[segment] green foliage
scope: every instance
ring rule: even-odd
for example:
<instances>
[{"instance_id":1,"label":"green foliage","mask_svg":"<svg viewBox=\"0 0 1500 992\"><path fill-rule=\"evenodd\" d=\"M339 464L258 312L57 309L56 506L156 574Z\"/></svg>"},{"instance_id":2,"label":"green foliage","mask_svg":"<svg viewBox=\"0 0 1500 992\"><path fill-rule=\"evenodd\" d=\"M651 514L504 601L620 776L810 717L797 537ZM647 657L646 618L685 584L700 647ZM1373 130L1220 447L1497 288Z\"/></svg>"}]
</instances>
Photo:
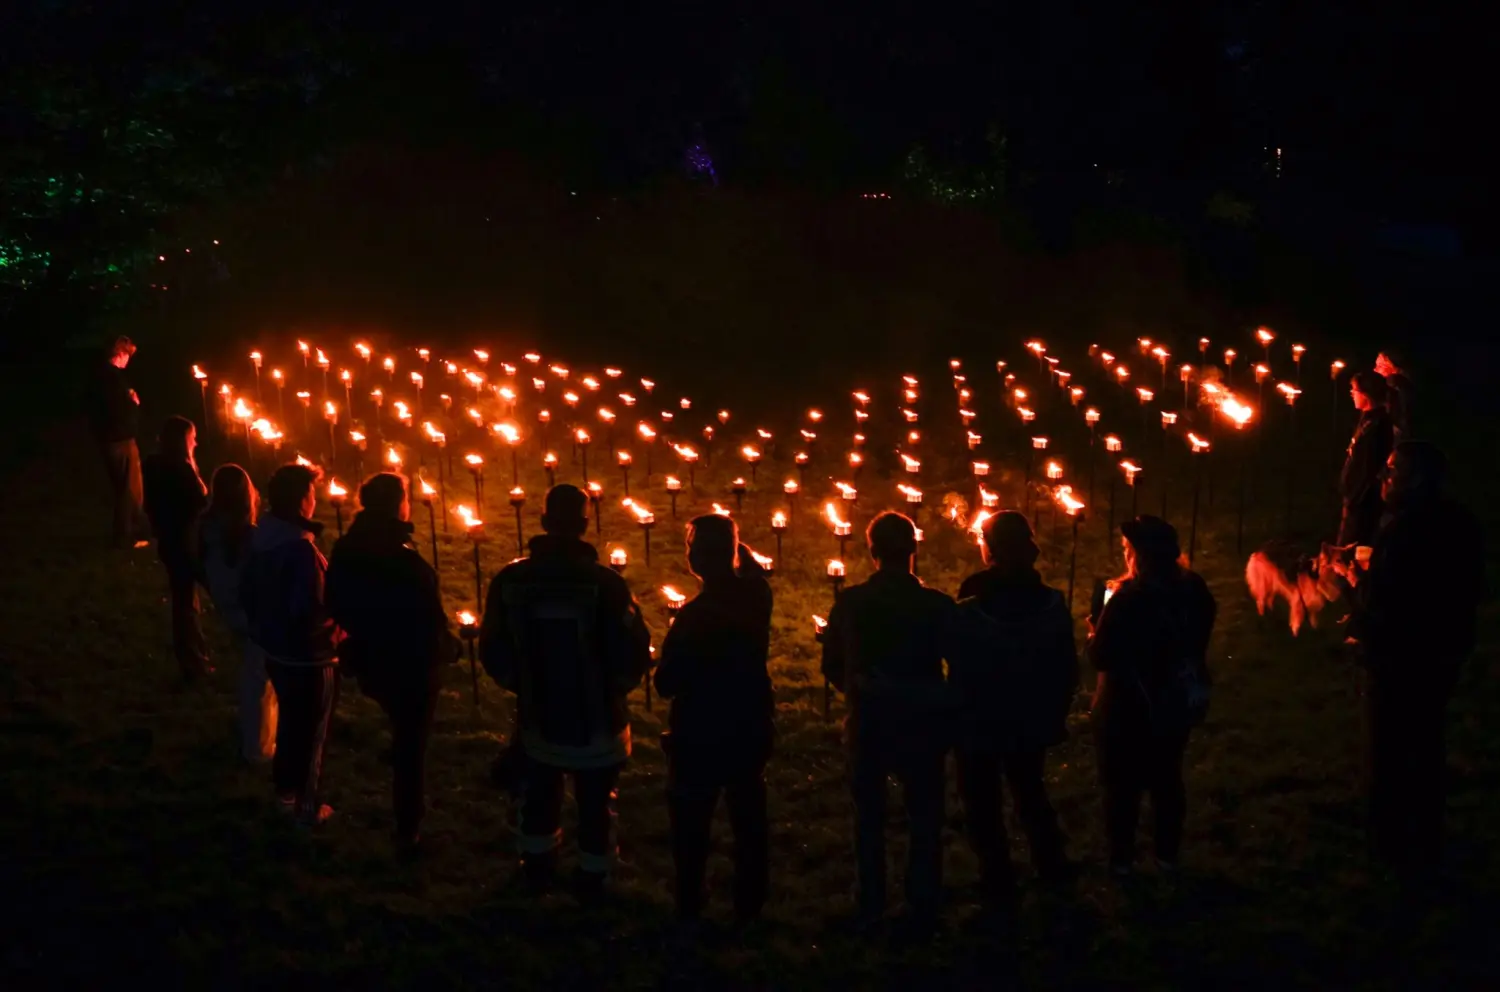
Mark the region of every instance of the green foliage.
<instances>
[{"instance_id":1,"label":"green foliage","mask_svg":"<svg viewBox=\"0 0 1500 992\"><path fill-rule=\"evenodd\" d=\"M905 159L902 176L905 182L921 195L945 205L973 204L978 205L999 203L1005 195L1009 168L1008 139L1004 131L997 124L991 123L986 132L987 161L977 166L962 163L936 164L923 144L914 145Z\"/></svg>"}]
</instances>

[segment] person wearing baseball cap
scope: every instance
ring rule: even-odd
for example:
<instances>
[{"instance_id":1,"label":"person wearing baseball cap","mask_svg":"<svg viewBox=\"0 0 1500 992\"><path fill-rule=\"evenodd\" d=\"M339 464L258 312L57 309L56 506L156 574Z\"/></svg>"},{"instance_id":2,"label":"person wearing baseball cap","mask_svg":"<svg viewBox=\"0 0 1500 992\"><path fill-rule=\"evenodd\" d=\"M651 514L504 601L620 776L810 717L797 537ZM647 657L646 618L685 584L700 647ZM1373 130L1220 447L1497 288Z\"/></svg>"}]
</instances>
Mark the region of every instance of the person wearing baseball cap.
<instances>
[{"instance_id":1,"label":"person wearing baseball cap","mask_svg":"<svg viewBox=\"0 0 1500 992\"><path fill-rule=\"evenodd\" d=\"M1179 855L1187 803L1181 765L1190 731L1206 709L1208 643L1216 616L1216 602L1201 577L1184 567L1178 535L1169 523L1155 516L1140 516L1121 525L1126 574L1117 581L1090 637L1088 653L1098 678L1091 710L1105 810L1111 869L1117 875L1128 875L1135 861L1137 824L1142 793L1150 793L1154 817L1154 852L1160 870L1174 870Z\"/></svg>"}]
</instances>

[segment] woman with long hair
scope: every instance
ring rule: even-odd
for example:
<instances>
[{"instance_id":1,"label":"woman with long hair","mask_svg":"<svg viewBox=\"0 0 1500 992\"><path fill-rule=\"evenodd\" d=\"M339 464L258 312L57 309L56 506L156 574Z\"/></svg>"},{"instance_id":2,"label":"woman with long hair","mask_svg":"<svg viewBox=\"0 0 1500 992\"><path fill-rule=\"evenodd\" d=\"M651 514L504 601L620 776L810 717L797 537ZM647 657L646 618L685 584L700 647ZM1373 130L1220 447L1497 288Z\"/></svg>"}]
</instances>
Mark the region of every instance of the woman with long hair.
<instances>
[{"instance_id":1,"label":"woman with long hair","mask_svg":"<svg viewBox=\"0 0 1500 992\"><path fill-rule=\"evenodd\" d=\"M255 531L259 496L246 470L233 463L220 466L213 475L208 506L199 523L198 560L203 581L241 652L241 668L237 684L238 711L243 759L254 764L269 761L274 755L278 704L266 671L264 654L248 638L248 621L240 596L240 579Z\"/></svg>"},{"instance_id":2,"label":"woman with long hair","mask_svg":"<svg viewBox=\"0 0 1500 992\"><path fill-rule=\"evenodd\" d=\"M1136 832L1142 793L1150 793L1154 819L1154 851L1159 870L1176 869L1187 805L1181 763L1192 726L1201 718L1206 702L1207 680L1206 653L1216 614L1216 603L1202 578L1185 567L1175 528L1159 517L1143 516L1122 524L1126 573L1115 584L1093 627L1087 653L1098 675L1091 713L1095 735L1112 871L1117 875L1129 874L1135 860Z\"/></svg>"},{"instance_id":3,"label":"woman with long hair","mask_svg":"<svg viewBox=\"0 0 1500 992\"><path fill-rule=\"evenodd\" d=\"M199 604L192 550L194 526L206 503L206 490L195 463L196 430L190 419L173 415L162 425L158 437L158 452L148 457L143 466L145 509L157 541L158 558L166 569L170 593L174 652L184 679L192 680L212 672L199 620Z\"/></svg>"}]
</instances>

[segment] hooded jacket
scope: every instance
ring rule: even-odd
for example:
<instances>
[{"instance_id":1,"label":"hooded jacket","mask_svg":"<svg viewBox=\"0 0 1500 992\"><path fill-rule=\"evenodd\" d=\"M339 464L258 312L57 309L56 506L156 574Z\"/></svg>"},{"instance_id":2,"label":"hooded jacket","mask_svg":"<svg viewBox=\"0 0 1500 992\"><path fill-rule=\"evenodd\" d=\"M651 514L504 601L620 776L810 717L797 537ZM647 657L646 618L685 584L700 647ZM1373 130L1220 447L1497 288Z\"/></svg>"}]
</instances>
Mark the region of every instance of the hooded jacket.
<instances>
[{"instance_id":1,"label":"hooded jacket","mask_svg":"<svg viewBox=\"0 0 1500 992\"><path fill-rule=\"evenodd\" d=\"M287 665L337 665L338 630L325 605L325 580L327 563L315 543L323 525L303 518L288 520L273 514L263 517L259 522L240 586L241 601L246 613L250 640L272 660Z\"/></svg>"},{"instance_id":2,"label":"hooded jacket","mask_svg":"<svg viewBox=\"0 0 1500 992\"><path fill-rule=\"evenodd\" d=\"M949 675L960 704L958 744L971 749L989 751L1026 751L1057 745L1067 738L1066 718L1078 689L1079 670L1072 618L1062 594L1044 583L1034 567L1011 572L991 568L970 576L962 583Z\"/></svg>"},{"instance_id":3,"label":"hooded jacket","mask_svg":"<svg viewBox=\"0 0 1500 992\"><path fill-rule=\"evenodd\" d=\"M544 764L571 769L605 768L625 762L631 751L627 698L650 667L649 633L627 585L619 575L599 563L595 548L582 540L540 534L528 543L529 556L504 568L490 585L480 636L481 660L491 677L518 696L519 734L529 757Z\"/></svg>"},{"instance_id":4,"label":"hooded jacket","mask_svg":"<svg viewBox=\"0 0 1500 992\"><path fill-rule=\"evenodd\" d=\"M705 759L714 766L764 763L772 745L774 706L771 680L767 671L773 593L758 565L742 550L739 574L706 584L699 595L682 606L663 641L654 681L660 696L672 700L669 720L674 762L679 769Z\"/></svg>"},{"instance_id":5,"label":"hooded jacket","mask_svg":"<svg viewBox=\"0 0 1500 992\"><path fill-rule=\"evenodd\" d=\"M329 613L345 635L339 651L342 663L362 678L409 675L422 677L454 658L454 642L443 607L436 572L408 543L414 530L411 523L389 518L373 517L365 510L357 515L343 538L336 541L328 564L326 594Z\"/></svg>"}]
</instances>

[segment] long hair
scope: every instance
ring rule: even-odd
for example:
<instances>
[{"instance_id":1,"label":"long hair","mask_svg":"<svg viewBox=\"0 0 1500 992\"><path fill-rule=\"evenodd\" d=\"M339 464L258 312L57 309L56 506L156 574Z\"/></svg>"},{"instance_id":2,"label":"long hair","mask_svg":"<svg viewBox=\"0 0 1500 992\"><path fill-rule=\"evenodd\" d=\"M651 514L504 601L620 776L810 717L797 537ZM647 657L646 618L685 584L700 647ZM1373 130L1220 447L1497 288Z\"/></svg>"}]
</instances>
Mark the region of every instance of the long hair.
<instances>
[{"instance_id":1,"label":"long hair","mask_svg":"<svg viewBox=\"0 0 1500 992\"><path fill-rule=\"evenodd\" d=\"M164 422L158 434L158 444L161 457L172 462L185 463L191 467L195 476L199 475L193 453L188 444L188 438L195 433L195 427L192 421L180 415L173 415Z\"/></svg>"},{"instance_id":2,"label":"long hair","mask_svg":"<svg viewBox=\"0 0 1500 992\"><path fill-rule=\"evenodd\" d=\"M249 531L256 521L258 505L258 494L247 472L237 464L229 463L219 467L213 474L209 503L206 513L221 523L227 564L235 565Z\"/></svg>"}]
</instances>

